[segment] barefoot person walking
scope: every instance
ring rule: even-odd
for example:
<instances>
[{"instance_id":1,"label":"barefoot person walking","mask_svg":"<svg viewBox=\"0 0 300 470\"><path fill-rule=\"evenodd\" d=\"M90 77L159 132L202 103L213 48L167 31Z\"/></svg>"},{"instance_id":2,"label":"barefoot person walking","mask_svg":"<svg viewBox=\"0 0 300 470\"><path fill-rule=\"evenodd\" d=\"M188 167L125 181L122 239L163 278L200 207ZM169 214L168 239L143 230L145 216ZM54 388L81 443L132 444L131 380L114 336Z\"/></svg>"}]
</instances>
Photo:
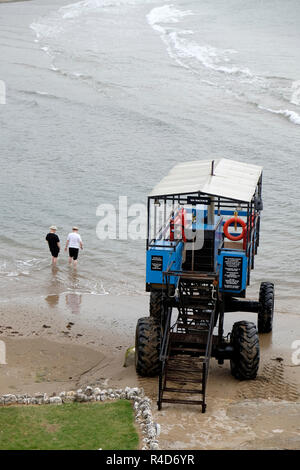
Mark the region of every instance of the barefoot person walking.
<instances>
[{"instance_id":1,"label":"barefoot person walking","mask_svg":"<svg viewBox=\"0 0 300 470\"><path fill-rule=\"evenodd\" d=\"M78 232L78 227L73 226L72 231L68 236L65 248L65 252L69 246L69 264L71 265L73 258L73 264L75 268L77 265L77 261L78 257L79 249L83 249L83 244L80 236Z\"/></svg>"},{"instance_id":2,"label":"barefoot person walking","mask_svg":"<svg viewBox=\"0 0 300 470\"><path fill-rule=\"evenodd\" d=\"M50 232L46 235L46 240L48 243L49 248L52 255L52 262L53 266L56 266L57 262L58 255L60 250L60 240L57 234L56 233L57 227L53 225L50 228Z\"/></svg>"}]
</instances>

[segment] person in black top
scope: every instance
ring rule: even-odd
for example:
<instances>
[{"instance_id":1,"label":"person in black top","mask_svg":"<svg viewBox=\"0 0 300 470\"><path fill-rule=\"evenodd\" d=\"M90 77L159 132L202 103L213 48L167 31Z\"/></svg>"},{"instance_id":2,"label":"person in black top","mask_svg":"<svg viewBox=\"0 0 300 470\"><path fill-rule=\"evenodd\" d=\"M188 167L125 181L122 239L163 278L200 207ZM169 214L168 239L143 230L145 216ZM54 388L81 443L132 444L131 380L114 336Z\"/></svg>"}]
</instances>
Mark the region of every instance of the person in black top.
<instances>
[{"instance_id":1,"label":"person in black top","mask_svg":"<svg viewBox=\"0 0 300 470\"><path fill-rule=\"evenodd\" d=\"M52 255L52 263L55 267L56 265L58 256L60 249L60 240L57 234L56 233L57 227L53 225L53 226L50 227L50 232L47 234L46 239L47 243L48 241L49 248Z\"/></svg>"}]
</instances>

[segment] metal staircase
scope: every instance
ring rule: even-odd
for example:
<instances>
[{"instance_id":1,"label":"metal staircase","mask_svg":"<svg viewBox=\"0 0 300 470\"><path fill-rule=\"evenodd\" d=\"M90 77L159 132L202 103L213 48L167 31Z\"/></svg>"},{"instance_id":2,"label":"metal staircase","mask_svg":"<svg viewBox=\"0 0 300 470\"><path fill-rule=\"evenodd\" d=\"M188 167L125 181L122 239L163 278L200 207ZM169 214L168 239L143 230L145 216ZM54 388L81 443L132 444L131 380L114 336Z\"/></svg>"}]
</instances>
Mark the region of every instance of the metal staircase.
<instances>
[{"instance_id":1,"label":"metal staircase","mask_svg":"<svg viewBox=\"0 0 300 470\"><path fill-rule=\"evenodd\" d=\"M180 276L178 285L179 291L179 299L178 316L175 324L171 325L172 308L169 308L161 348L160 360L161 364L161 371L159 381L159 387L158 408L161 409L162 403L177 403L201 405L203 414L206 408L205 397L207 379L213 339L213 331L216 320L216 305L217 301L216 276L194 273L184 273ZM196 398L191 399L191 395Z\"/></svg>"}]
</instances>

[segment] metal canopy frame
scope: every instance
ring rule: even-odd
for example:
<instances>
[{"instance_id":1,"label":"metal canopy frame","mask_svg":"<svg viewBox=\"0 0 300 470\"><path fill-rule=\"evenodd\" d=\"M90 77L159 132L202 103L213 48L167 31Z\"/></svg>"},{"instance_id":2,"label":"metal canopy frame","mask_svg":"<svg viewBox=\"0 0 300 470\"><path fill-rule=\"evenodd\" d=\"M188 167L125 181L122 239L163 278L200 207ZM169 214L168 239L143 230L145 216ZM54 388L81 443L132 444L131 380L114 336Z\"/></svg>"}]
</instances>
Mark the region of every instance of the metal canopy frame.
<instances>
[{"instance_id":1,"label":"metal canopy frame","mask_svg":"<svg viewBox=\"0 0 300 470\"><path fill-rule=\"evenodd\" d=\"M150 230L151 206L161 202L166 206L167 202L171 202L174 209L176 203L180 206L191 204L190 200L194 197L194 205L199 204L203 204L211 198L214 198L215 208L216 213L219 214L222 210L227 209L232 211L238 208L239 213L242 211L247 213L246 252L248 259L252 261L248 263L247 283L249 286L250 280L250 273L254 266L254 257L256 250L254 253L254 245L256 245L255 251L259 245L260 217L260 212L262 209L261 199L262 201L262 171L250 202L237 199L228 198L212 194L204 193L200 191L183 193L182 194L154 195L148 196L147 207L147 234L146 247L147 251L155 240L156 239L151 239ZM173 249L175 249L180 240L177 240L177 243L174 243ZM255 214L254 221L250 222L254 211ZM254 244L254 235L256 232L256 244Z\"/></svg>"}]
</instances>

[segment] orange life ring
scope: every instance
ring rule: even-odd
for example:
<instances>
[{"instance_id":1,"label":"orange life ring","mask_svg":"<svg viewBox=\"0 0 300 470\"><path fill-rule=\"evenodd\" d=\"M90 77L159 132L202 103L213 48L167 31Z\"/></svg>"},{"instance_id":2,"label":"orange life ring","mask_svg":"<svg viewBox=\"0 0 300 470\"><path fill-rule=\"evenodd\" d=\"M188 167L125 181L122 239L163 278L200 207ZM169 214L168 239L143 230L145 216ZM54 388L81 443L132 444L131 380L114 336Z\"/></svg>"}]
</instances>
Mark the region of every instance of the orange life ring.
<instances>
[{"instance_id":1,"label":"orange life ring","mask_svg":"<svg viewBox=\"0 0 300 470\"><path fill-rule=\"evenodd\" d=\"M237 241L241 240L245 237L246 233L246 223L240 218L236 217L232 217L226 221L223 228L224 234L226 237L227 238L232 241ZM229 233L228 229L231 224L234 224L232 223L239 224L242 228L242 233L236 236Z\"/></svg>"},{"instance_id":2,"label":"orange life ring","mask_svg":"<svg viewBox=\"0 0 300 470\"><path fill-rule=\"evenodd\" d=\"M185 210L183 209L181 209L175 219L172 217L170 221L170 241L174 241L174 233L175 225L181 225L181 229L182 239L185 243L186 242L186 238L184 230L185 228Z\"/></svg>"}]
</instances>

